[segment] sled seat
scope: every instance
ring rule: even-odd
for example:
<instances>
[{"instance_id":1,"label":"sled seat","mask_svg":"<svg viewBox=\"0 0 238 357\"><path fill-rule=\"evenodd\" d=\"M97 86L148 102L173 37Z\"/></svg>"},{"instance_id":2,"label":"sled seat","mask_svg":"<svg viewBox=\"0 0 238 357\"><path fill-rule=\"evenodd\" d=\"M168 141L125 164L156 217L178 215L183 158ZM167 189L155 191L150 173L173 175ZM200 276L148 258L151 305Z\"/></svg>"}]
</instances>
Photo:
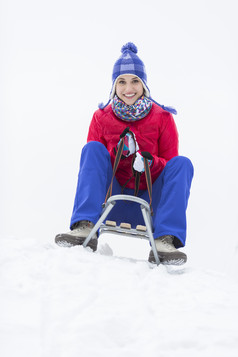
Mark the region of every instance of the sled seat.
<instances>
[{"instance_id":1,"label":"sled seat","mask_svg":"<svg viewBox=\"0 0 238 357\"><path fill-rule=\"evenodd\" d=\"M111 227L115 227L117 226L115 221L106 220L105 224L107 225L105 226ZM131 229L131 225L130 223L126 223L122 222L120 225L120 228ZM141 225L137 225L136 228L137 231L141 231L145 232L147 230L146 227L147 226Z\"/></svg>"},{"instance_id":2,"label":"sled seat","mask_svg":"<svg viewBox=\"0 0 238 357\"><path fill-rule=\"evenodd\" d=\"M95 234L99 229L99 235L103 233L111 233L118 234L131 237L145 239L149 240L155 259L157 265L161 264L160 263L153 236L152 219L150 211L150 206L147 201L135 196L120 194L122 195L116 195L109 197L105 204L103 204L103 208L102 213L99 219L91 231L88 237L84 240L83 246L86 247L88 243ZM139 225L133 230L130 223L122 222L118 227L115 221L107 221L106 219L111 210L115 206L116 202L121 200L130 201L140 204L141 210L145 224L145 226Z\"/></svg>"},{"instance_id":3,"label":"sled seat","mask_svg":"<svg viewBox=\"0 0 238 357\"><path fill-rule=\"evenodd\" d=\"M121 225L117 225L115 221L112 221L106 220L105 224L103 223L101 224L100 229L100 234L104 233L121 234L125 236L129 236L135 238L139 238L148 240L150 238L149 237L146 226L142 225L137 225L135 229L131 228L131 224L129 223L123 222L119 224Z\"/></svg>"}]
</instances>

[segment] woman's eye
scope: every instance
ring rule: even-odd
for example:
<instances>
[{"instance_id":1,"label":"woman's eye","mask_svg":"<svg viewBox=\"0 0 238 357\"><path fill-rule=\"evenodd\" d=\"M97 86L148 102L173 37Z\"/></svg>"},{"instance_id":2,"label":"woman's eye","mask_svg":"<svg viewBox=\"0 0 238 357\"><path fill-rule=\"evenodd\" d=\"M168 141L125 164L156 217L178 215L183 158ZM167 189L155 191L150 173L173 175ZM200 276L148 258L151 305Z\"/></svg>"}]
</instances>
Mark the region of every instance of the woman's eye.
<instances>
[{"instance_id":1,"label":"woman's eye","mask_svg":"<svg viewBox=\"0 0 238 357\"><path fill-rule=\"evenodd\" d=\"M139 81L140 80L135 79L134 81L133 79L133 83L137 84Z\"/></svg>"}]
</instances>

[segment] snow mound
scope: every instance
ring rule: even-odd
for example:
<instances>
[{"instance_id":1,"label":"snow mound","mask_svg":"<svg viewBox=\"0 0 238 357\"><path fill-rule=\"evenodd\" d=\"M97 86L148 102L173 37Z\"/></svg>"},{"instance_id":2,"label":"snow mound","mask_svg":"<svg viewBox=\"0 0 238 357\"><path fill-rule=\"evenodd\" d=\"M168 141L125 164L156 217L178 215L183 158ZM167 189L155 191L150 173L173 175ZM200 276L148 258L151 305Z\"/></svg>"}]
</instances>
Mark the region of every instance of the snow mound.
<instances>
[{"instance_id":1,"label":"snow mound","mask_svg":"<svg viewBox=\"0 0 238 357\"><path fill-rule=\"evenodd\" d=\"M237 282L220 273L196 268L188 264L181 267L152 267L146 261L134 259L112 256L113 252L109 245L100 245L97 254L82 247L62 248L50 243L36 241L32 239L1 238L0 243L1 286L0 355L6 357L18 356L69 357L103 357L107 356L140 357L148 356L175 357L202 357L237 357L238 343L237 333L238 289Z\"/></svg>"}]
</instances>

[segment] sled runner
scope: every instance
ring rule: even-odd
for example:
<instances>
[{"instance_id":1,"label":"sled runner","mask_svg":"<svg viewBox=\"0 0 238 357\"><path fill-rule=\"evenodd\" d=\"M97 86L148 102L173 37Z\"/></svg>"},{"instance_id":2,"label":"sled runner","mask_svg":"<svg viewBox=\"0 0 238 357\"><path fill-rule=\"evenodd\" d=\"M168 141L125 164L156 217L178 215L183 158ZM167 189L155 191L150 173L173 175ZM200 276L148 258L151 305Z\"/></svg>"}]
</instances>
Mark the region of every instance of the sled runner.
<instances>
[{"instance_id":1,"label":"sled runner","mask_svg":"<svg viewBox=\"0 0 238 357\"><path fill-rule=\"evenodd\" d=\"M151 208L149 204L144 200L138 197L129 195L120 194L109 197L103 206L104 206L101 216L93 228L88 236L84 241L83 246L86 247L89 242L94 235L99 229L99 235L103 233L121 234L135 238L137 238L149 240L155 259L157 266L160 262L156 248L152 231L152 227ZM117 227L116 222L112 221L106 221L107 216L119 200L131 201L135 202L139 204L141 209L145 225L146 226L142 226L138 225L135 230L131 228L129 223L122 223Z\"/></svg>"}]
</instances>

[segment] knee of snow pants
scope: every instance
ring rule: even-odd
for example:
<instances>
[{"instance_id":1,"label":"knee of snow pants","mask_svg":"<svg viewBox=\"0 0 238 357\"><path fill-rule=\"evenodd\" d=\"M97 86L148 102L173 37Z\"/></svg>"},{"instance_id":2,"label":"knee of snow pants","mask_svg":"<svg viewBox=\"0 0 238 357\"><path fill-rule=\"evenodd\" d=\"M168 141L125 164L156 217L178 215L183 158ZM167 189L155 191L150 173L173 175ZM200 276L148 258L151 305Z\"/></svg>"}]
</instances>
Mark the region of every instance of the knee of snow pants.
<instances>
[{"instance_id":1,"label":"knee of snow pants","mask_svg":"<svg viewBox=\"0 0 238 357\"><path fill-rule=\"evenodd\" d=\"M194 170L191 161L187 158L183 156L177 156L168 161L164 169L159 177L153 185L153 200L152 202L154 210L154 215L153 219L154 225L154 237L157 238L167 234L175 236L176 238L174 243L177 248L185 245L187 224L186 219L186 212Z\"/></svg>"},{"instance_id":2,"label":"knee of snow pants","mask_svg":"<svg viewBox=\"0 0 238 357\"><path fill-rule=\"evenodd\" d=\"M89 220L95 224L99 218L102 210L102 204L105 200L106 192L111 180L112 174L112 169L110 156L108 151L102 143L94 141L91 141L84 146L81 154L79 174L72 216L71 218L70 227L75 223L81 220Z\"/></svg>"}]
</instances>

